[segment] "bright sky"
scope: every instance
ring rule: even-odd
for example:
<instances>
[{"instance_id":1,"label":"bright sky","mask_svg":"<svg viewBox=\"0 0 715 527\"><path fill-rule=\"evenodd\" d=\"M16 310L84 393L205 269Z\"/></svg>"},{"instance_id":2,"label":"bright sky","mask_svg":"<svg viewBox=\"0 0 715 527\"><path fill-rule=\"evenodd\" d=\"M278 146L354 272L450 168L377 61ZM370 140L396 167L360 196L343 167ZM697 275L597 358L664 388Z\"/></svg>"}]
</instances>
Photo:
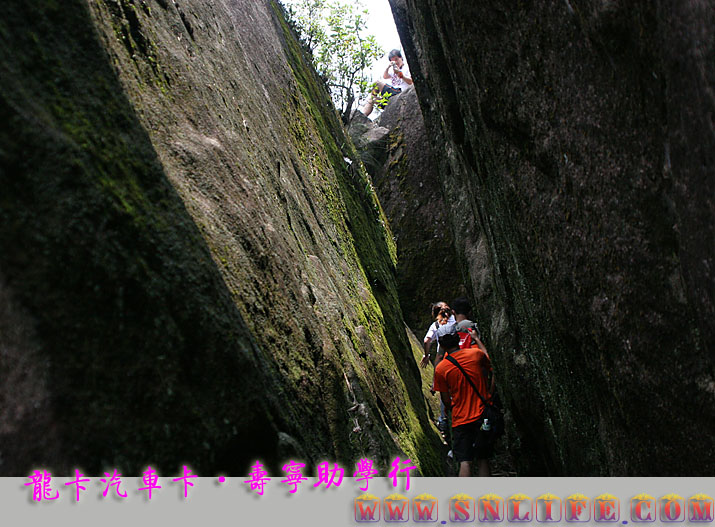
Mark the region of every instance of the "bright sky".
<instances>
[{"instance_id":1,"label":"bright sky","mask_svg":"<svg viewBox=\"0 0 715 527\"><path fill-rule=\"evenodd\" d=\"M387 55L390 50L395 48L402 49L400 41L395 25L391 9L387 0L363 0L364 4L369 11L369 16L367 28L369 34L375 35L378 42L385 51L385 56L376 63L373 68L373 78L380 78L388 62Z\"/></svg>"}]
</instances>

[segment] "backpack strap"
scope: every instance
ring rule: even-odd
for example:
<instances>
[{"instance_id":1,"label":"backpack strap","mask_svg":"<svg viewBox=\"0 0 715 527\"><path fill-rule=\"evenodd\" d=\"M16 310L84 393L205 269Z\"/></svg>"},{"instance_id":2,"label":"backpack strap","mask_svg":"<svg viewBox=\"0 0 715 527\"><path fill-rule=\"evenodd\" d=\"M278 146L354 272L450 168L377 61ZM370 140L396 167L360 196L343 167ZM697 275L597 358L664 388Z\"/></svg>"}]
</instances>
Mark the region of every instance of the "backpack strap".
<instances>
[{"instance_id":1,"label":"backpack strap","mask_svg":"<svg viewBox=\"0 0 715 527\"><path fill-rule=\"evenodd\" d=\"M489 406L489 403L484 399L467 373L460 364L450 353L446 353L444 359L448 360L458 368L462 373L470 385L474 390L485 406Z\"/></svg>"}]
</instances>

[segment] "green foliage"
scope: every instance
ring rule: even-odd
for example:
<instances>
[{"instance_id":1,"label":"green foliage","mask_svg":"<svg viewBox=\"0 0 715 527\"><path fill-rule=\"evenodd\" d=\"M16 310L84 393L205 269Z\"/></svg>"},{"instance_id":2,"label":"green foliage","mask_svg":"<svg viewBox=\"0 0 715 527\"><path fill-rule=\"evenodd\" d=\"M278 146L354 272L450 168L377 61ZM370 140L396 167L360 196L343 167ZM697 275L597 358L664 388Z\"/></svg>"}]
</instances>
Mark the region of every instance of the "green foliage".
<instances>
[{"instance_id":1,"label":"green foliage","mask_svg":"<svg viewBox=\"0 0 715 527\"><path fill-rule=\"evenodd\" d=\"M369 66L384 53L373 35L365 35L368 11L359 0L296 0L286 9L304 43L310 50L316 70L325 79L336 107L346 121L354 106L366 98L374 86L370 75Z\"/></svg>"},{"instance_id":2,"label":"green foliage","mask_svg":"<svg viewBox=\"0 0 715 527\"><path fill-rule=\"evenodd\" d=\"M288 13L299 32L301 37L306 45L312 52L319 43L325 42L327 36L323 22L322 15L327 6L325 0L301 0L300 4L288 7Z\"/></svg>"},{"instance_id":3,"label":"green foliage","mask_svg":"<svg viewBox=\"0 0 715 527\"><path fill-rule=\"evenodd\" d=\"M377 82L371 85L371 89L376 91L377 94L374 99L375 105L378 109L384 109L387 104L392 96L392 93L388 92L381 93L381 94L377 92L378 88Z\"/></svg>"}]
</instances>

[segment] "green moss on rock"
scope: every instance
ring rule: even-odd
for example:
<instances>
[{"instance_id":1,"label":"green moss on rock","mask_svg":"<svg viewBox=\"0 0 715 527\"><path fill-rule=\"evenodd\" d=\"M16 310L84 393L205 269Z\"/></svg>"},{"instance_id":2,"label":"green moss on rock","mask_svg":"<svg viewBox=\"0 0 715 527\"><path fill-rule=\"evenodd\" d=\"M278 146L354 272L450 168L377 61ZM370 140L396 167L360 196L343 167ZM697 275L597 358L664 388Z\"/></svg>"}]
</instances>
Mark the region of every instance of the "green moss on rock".
<instances>
[{"instance_id":1,"label":"green moss on rock","mask_svg":"<svg viewBox=\"0 0 715 527\"><path fill-rule=\"evenodd\" d=\"M150 464L167 475L188 461L198 473L228 472L241 475L258 458L276 473L288 457L304 459L311 470L316 462L333 458L347 467L361 456L373 456L384 469L391 456L408 453L426 474L440 474L438 437L431 431L418 373L403 326L394 282L395 245L367 173L356 163L349 169L342 158L357 159L324 90L275 4L242 0L231 9L196 4L190 13L170 8L150 10L131 0L93 2L71 1L8 5L0 25L0 113L5 124L0 131L0 243L0 269L24 322L35 330L39 360L49 363L44 375L49 412L42 429L32 418L3 427L1 473L19 475L40 464L62 474L76 465L93 474L112 465L133 474ZM51 431L61 447L37 456L23 445L29 436Z\"/></svg>"}]
</instances>

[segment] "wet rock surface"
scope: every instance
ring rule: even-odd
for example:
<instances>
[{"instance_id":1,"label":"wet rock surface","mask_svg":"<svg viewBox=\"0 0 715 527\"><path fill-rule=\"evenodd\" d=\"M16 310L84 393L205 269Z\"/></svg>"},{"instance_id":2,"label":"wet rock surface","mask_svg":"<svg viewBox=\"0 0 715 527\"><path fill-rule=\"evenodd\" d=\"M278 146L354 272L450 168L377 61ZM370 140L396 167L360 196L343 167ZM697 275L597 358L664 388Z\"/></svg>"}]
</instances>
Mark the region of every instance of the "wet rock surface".
<instances>
[{"instance_id":1,"label":"wet rock surface","mask_svg":"<svg viewBox=\"0 0 715 527\"><path fill-rule=\"evenodd\" d=\"M458 251L498 375L502 393L516 425L511 450L522 474L585 475L704 475L712 473L715 430L715 380L713 376L715 251L713 95L714 11L705 2L595 2L591 1L501 2L390 0L411 70L431 143L439 146L438 164Z\"/></svg>"}]
</instances>

